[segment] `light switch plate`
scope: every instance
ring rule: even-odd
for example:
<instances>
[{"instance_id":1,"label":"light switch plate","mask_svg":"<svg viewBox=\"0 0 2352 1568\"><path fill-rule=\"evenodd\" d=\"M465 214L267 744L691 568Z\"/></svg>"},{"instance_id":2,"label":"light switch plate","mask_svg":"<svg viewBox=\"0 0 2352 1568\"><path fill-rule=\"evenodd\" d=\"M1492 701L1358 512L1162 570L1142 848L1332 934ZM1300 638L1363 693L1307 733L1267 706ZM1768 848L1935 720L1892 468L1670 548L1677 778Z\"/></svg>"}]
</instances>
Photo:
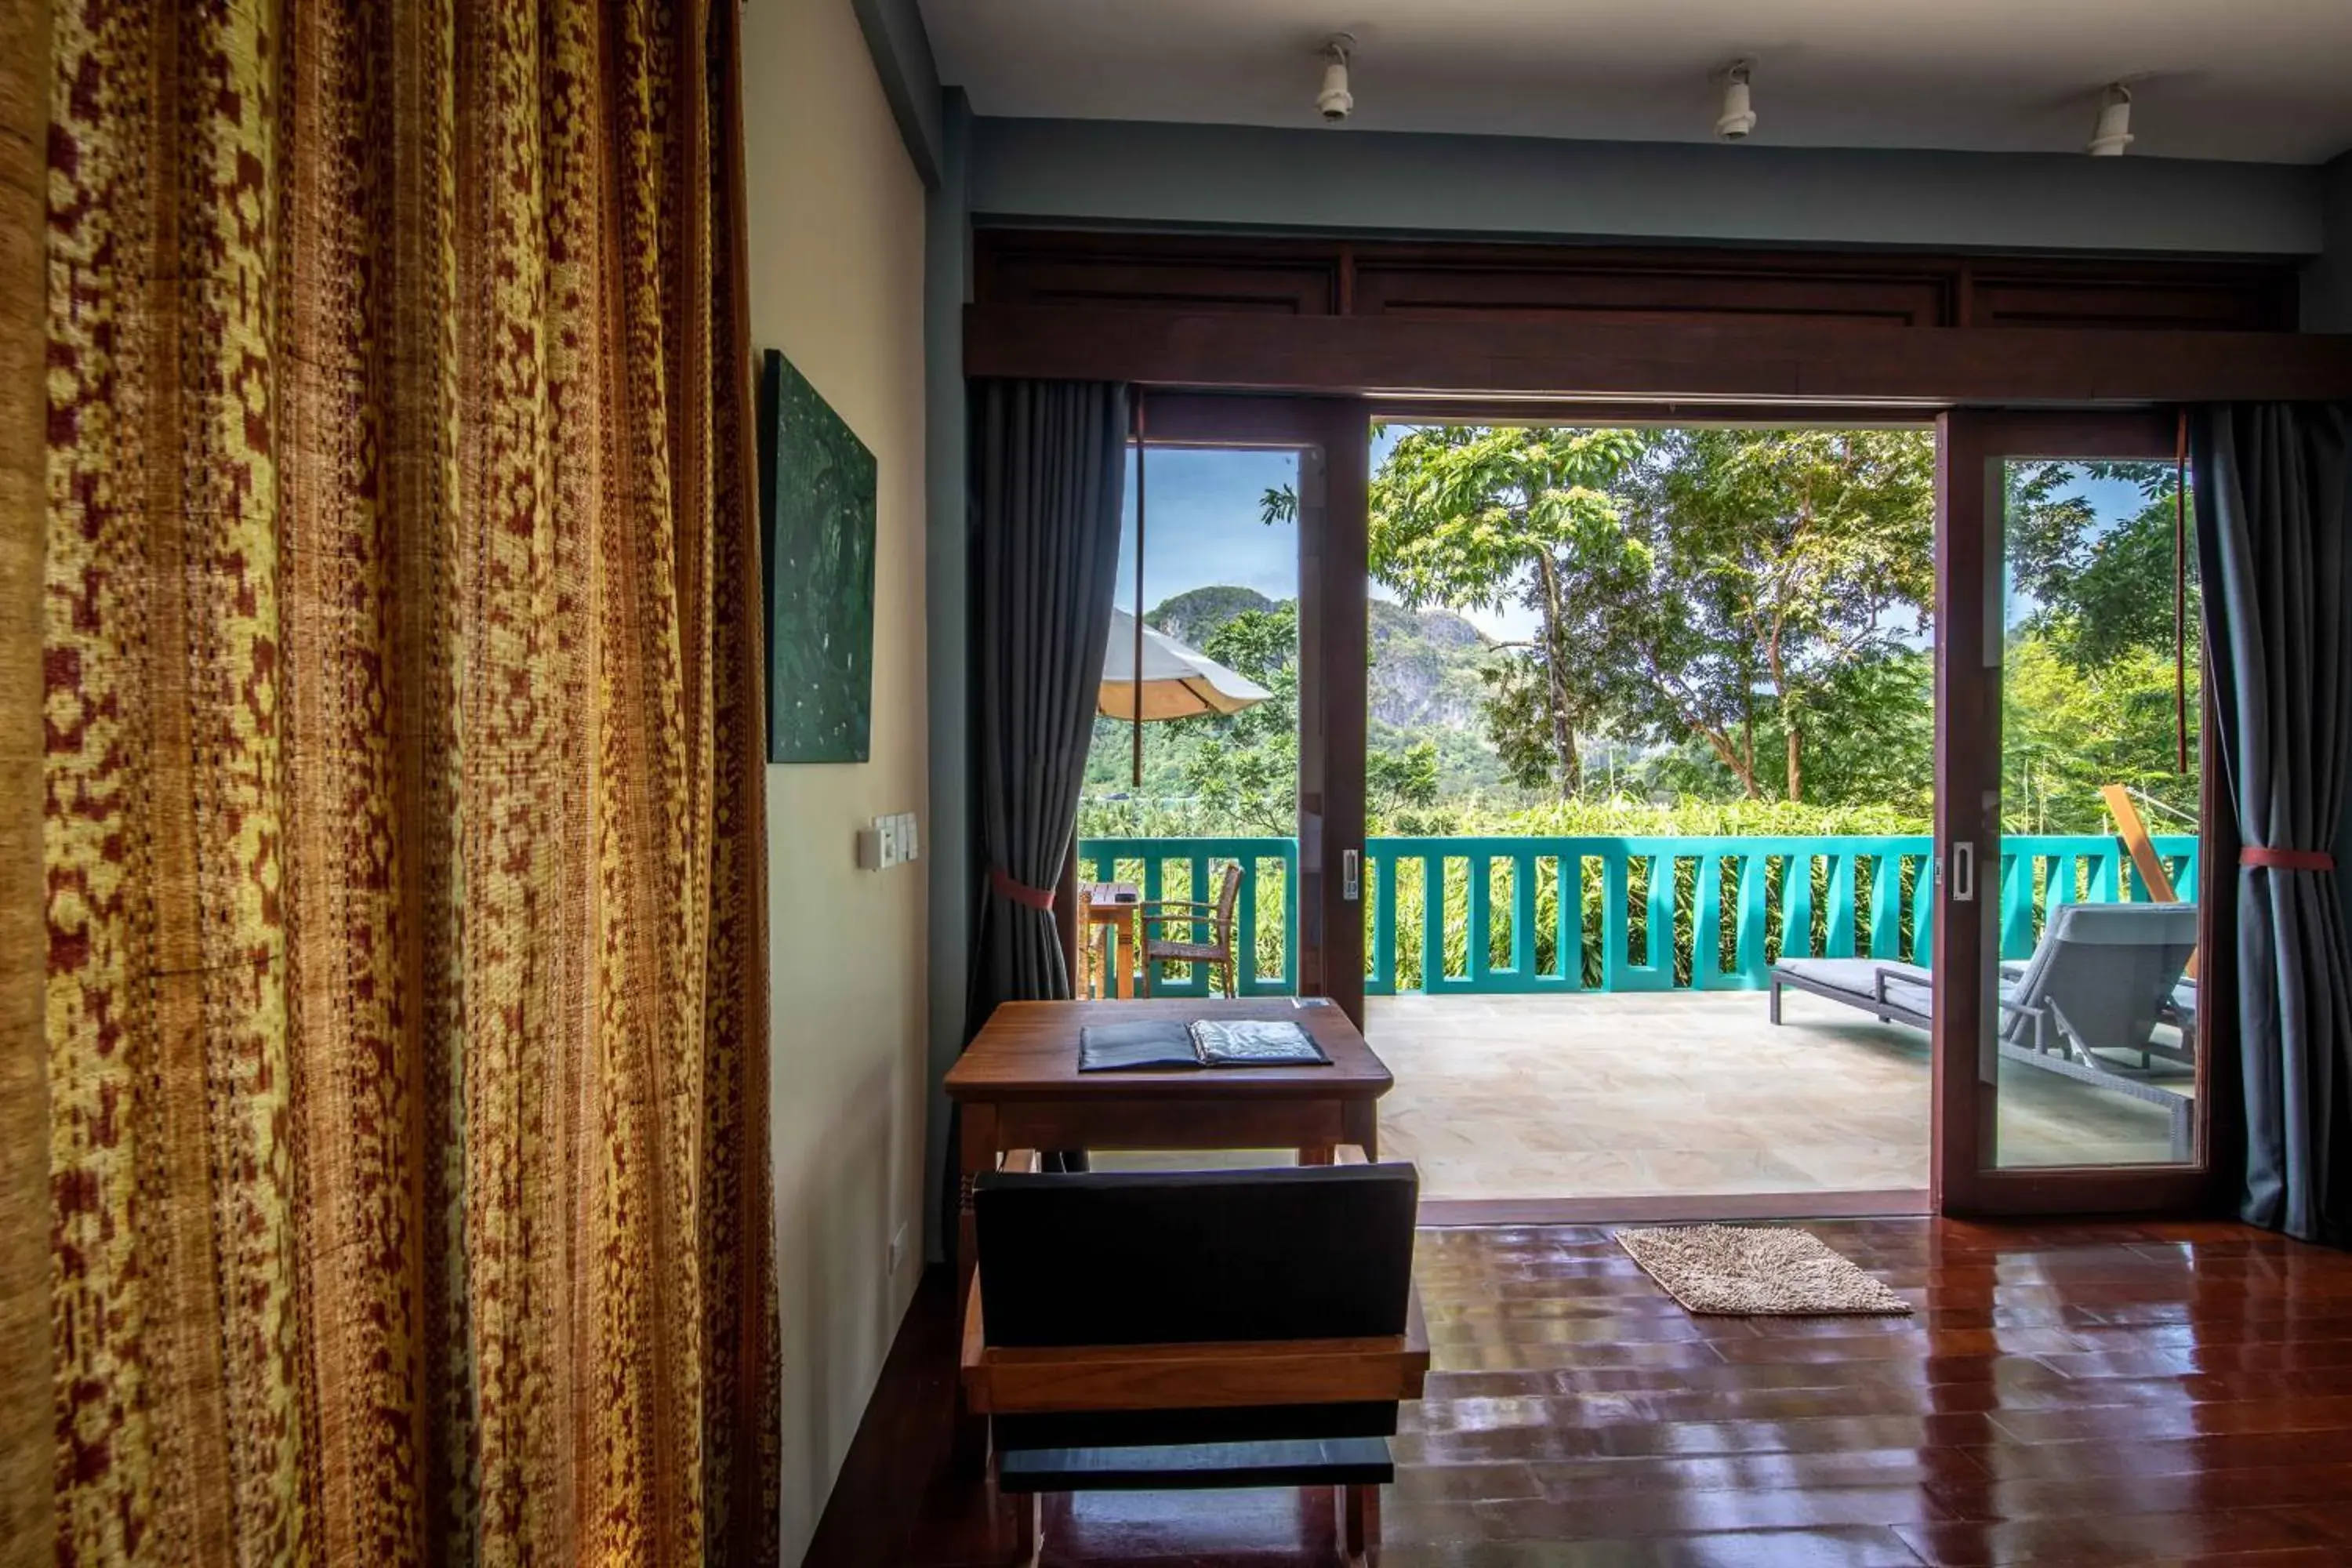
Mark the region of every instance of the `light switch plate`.
<instances>
[{"instance_id":1,"label":"light switch plate","mask_svg":"<svg viewBox=\"0 0 2352 1568\"><path fill-rule=\"evenodd\" d=\"M898 813L875 816L870 826L858 831L858 865L863 869L881 870L911 862L919 858L917 818L913 813Z\"/></svg>"}]
</instances>

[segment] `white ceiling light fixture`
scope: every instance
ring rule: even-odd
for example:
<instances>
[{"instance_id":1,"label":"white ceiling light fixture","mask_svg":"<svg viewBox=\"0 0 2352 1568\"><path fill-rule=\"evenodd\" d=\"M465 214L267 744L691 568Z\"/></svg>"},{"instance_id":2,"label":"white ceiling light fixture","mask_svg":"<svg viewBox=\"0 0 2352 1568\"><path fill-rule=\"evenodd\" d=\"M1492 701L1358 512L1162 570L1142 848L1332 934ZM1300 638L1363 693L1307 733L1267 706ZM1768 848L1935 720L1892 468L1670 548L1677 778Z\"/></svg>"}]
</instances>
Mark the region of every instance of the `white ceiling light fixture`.
<instances>
[{"instance_id":1,"label":"white ceiling light fixture","mask_svg":"<svg viewBox=\"0 0 2352 1568\"><path fill-rule=\"evenodd\" d=\"M1727 142L1742 141L1754 131L1758 118L1752 107L1751 79L1755 60L1744 58L1734 61L1724 72L1720 114L1715 127L1717 138Z\"/></svg>"},{"instance_id":2,"label":"white ceiling light fixture","mask_svg":"<svg viewBox=\"0 0 2352 1568\"><path fill-rule=\"evenodd\" d=\"M1326 61L1320 90L1316 100L1318 111L1326 123L1336 125L1345 121L1352 111L1354 101L1349 88L1349 58L1357 44L1353 35L1342 32L1333 35L1327 40L1322 52Z\"/></svg>"},{"instance_id":3,"label":"white ceiling light fixture","mask_svg":"<svg viewBox=\"0 0 2352 1568\"><path fill-rule=\"evenodd\" d=\"M2129 126L2133 99L2130 90L2119 81L2103 89L2094 132L2085 150L2093 156L2121 156L2134 139Z\"/></svg>"}]
</instances>

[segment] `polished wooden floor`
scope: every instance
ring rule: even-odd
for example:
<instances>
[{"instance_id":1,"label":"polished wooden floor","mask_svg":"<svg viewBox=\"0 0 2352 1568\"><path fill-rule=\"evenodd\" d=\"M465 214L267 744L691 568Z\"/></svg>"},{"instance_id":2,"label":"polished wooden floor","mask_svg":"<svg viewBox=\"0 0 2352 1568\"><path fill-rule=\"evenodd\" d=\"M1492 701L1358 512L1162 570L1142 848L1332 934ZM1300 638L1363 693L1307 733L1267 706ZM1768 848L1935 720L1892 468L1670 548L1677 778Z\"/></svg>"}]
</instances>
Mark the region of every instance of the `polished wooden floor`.
<instances>
[{"instance_id":1,"label":"polished wooden floor","mask_svg":"<svg viewBox=\"0 0 2352 1568\"><path fill-rule=\"evenodd\" d=\"M1919 1310L1912 1320L1733 1320L1688 1317L1632 1266L1603 1226L1424 1230L1417 1265L1435 1354L1425 1401L1406 1410L1381 1561L1392 1568L1726 1565L2079 1563L2352 1564L2352 1257L2225 1225L1980 1226L1913 1218L1815 1223L1815 1233L1900 1290ZM1011 1517L945 1463L954 1347L946 1287L934 1279L908 1317L806 1562L823 1568L935 1568L1009 1561ZM1044 1560L1048 1564L1319 1565L1340 1562L1328 1498L1290 1492L1097 1494L1048 1506Z\"/></svg>"}]
</instances>

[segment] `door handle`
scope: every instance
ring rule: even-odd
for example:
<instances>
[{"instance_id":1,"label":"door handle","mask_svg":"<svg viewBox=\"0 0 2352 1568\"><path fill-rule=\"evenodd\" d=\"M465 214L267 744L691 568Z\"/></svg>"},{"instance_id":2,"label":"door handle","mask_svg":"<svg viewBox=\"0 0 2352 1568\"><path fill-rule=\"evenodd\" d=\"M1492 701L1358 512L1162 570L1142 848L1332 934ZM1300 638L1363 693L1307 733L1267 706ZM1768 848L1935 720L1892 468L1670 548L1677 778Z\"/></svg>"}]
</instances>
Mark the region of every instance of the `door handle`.
<instances>
[{"instance_id":1,"label":"door handle","mask_svg":"<svg viewBox=\"0 0 2352 1568\"><path fill-rule=\"evenodd\" d=\"M1975 847L1972 841L1956 841L1952 846L1952 875L1950 886L1950 897L1953 902L1973 902L1976 896L1976 862Z\"/></svg>"},{"instance_id":2,"label":"door handle","mask_svg":"<svg viewBox=\"0 0 2352 1568\"><path fill-rule=\"evenodd\" d=\"M1343 900L1352 902L1359 901L1360 882L1360 855L1359 850L1350 847L1343 852Z\"/></svg>"}]
</instances>

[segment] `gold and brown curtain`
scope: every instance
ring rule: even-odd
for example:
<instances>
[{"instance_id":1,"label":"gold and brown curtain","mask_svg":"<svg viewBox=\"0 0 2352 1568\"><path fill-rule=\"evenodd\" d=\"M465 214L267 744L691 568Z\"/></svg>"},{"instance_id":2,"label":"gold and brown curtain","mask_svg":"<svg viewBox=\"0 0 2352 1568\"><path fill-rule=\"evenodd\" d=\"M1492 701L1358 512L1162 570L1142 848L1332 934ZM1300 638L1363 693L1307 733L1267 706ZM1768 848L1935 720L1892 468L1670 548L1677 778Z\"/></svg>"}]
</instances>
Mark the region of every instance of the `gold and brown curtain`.
<instances>
[{"instance_id":1,"label":"gold and brown curtain","mask_svg":"<svg viewBox=\"0 0 2352 1568\"><path fill-rule=\"evenodd\" d=\"M56 0L49 20L44 689L49 1277L58 1560L73 1563L757 1563L775 1556L776 1338L768 1183L759 642L733 0Z\"/></svg>"}]
</instances>

